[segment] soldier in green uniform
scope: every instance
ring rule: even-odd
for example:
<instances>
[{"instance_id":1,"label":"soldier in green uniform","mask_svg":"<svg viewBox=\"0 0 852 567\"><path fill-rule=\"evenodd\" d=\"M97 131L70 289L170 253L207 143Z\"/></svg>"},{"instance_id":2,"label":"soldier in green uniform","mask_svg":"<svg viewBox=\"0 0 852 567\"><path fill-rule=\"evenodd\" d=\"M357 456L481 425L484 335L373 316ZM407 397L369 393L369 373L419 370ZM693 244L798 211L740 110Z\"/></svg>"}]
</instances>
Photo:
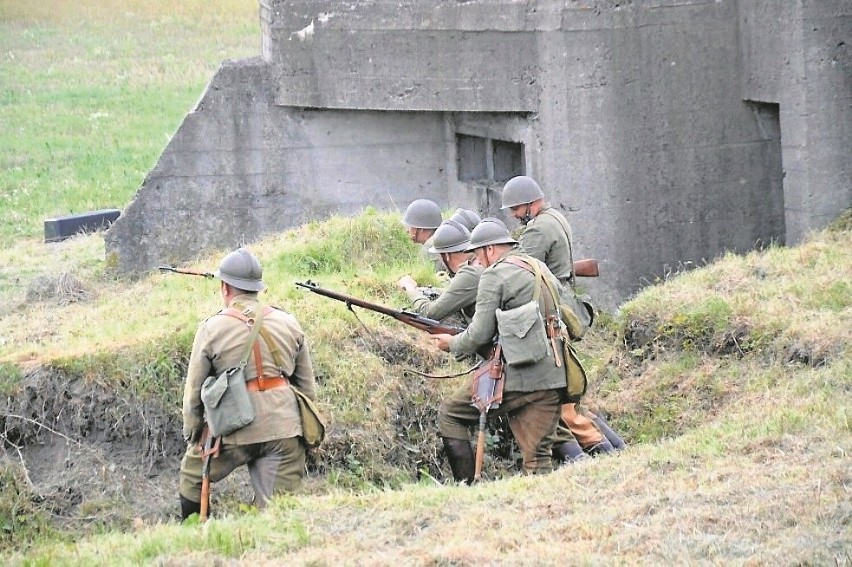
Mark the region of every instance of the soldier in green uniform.
<instances>
[{"instance_id":1,"label":"soldier in green uniform","mask_svg":"<svg viewBox=\"0 0 852 567\"><path fill-rule=\"evenodd\" d=\"M541 332L529 332L522 338L506 333L500 335L506 359L502 404L492 414L508 416L511 430L521 450L524 473L544 473L552 471L551 440L558 420L562 395L566 388L565 370L556 364L555 353L544 343L548 342L542 325ZM535 290L540 287L534 274L515 264L511 257L527 258L501 222L485 218L473 231L468 249L474 251L476 258L484 267L478 288L474 318L466 330L458 335L439 334L432 337L437 347L459 356L472 354L494 343L498 335L498 317L518 315L517 307L537 320L539 316ZM458 481L472 482L475 464L468 429L479 422L479 410L470 405L471 394L468 386L464 386L443 402L439 411L439 427L454 478ZM514 357L519 352L531 357L525 361ZM544 268L544 277L554 280L553 276ZM535 301L534 312L527 309ZM504 341L517 341L509 347Z\"/></svg>"},{"instance_id":2,"label":"soldier in green uniform","mask_svg":"<svg viewBox=\"0 0 852 567\"><path fill-rule=\"evenodd\" d=\"M446 289L436 297L426 293L409 274L404 276L397 282L398 287L404 290L412 302L413 308L418 314L432 319L441 320L456 318L458 324L467 325L471 320L474 312L478 284L483 267L473 258L473 254L467 250L470 239L470 233L467 228L455 220L450 219L443 222L435 232L429 252L439 254L450 275L450 282Z\"/></svg>"},{"instance_id":3,"label":"soldier in green uniform","mask_svg":"<svg viewBox=\"0 0 852 567\"><path fill-rule=\"evenodd\" d=\"M183 433L188 445L181 464L179 492L182 519L200 511L202 476L202 458L198 444L206 421L200 391L205 379L238 365L246 349L251 329L245 318L252 321L262 308L261 334L258 338L260 361L252 355L245 369L249 394L257 415L252 423L222 438L218 456L212 459L209 474L211 482L220 481L240 465L247 465L258 506L262 507L275 494L298 490L305 472L305 448L300 439L302 429L298 405L290 384L297 387L311 399L315 398L316 386L308 342L297 320L290 314L275 308L261 306L257 294L264 289L261 265L256 257L244 248L225 255L215 275L221 280L220 292L226 308L202 323L196 333L187 370L183 401ZM279 350L274 355L270 346Z\"/></svg>"},{"instance_id":4,"label":"soldier in green uniform","mask_svg":"<svg viewBox=\"0 0 852 567\"><path fill-rule=\"evenodd\" d=\"M480 215L474 211L466 209L458 208L450 218L466 227L471 232L481 221Z\"/></svg>"},{"instance_id":5,"label":"soldier in green uniform","mask_svg":"<svg viewBox=\"0 0 852 567\"><path fill-rule=\"evenodd\" d=\"M432 244L432 237L442 221L442 215L439 206L434 202L428 199L417 199L409 204L404 213L401 222L406 228L408 235L414 243L422 245L422 255L425 260L434 264L436 272L446 269L439 256L428 251Z\"/></svg>"},{"instance_id":6,"label":"soldier in green uniform","mask_svg":"<svg viewBox=\"0 0 852 567\"><path fill-rule=\"evenodd\" d=\"M518 176L509 180L504 186L502 196L502 210L508 209L525 227L519 238L520 244L527 254L544 262L561 283L564 303L571 306L584 328L588 328L593 320L593 313L577 296L575 285L572 233L570 226L562 214L546 202L544 192L533 178L526 176ZM615 447L621 448L625 444L600 417L574 404L566 404L559 427L555 444L557 457L566 462L580 460L586 456L584 450L593 454L612 452Z\"/></svg>"}]
</instances>

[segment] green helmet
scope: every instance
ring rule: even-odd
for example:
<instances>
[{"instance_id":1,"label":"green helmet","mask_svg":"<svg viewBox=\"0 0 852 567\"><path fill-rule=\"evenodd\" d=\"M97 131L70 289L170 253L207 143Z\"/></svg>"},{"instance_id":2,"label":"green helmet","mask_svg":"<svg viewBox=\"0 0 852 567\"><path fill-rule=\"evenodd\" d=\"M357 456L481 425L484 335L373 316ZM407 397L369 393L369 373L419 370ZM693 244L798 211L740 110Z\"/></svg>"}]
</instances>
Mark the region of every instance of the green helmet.
<instances>
[{"instance_id":1,"label":"green helmet","mask_svg":"<svg viewBox=\"0 0 852 567\"><path fill-rule=\"evenodd\" d=\"M500 220L496 218L486 218L481 221L471 233L470 243L467 249L469 251L490 245L503 244L517 244L517 241L510 236L509 231L505 224Z\"/></svg>"},{"instance_id":2,"label":"green helmet","mask_svg":"<svg viewBox=\"0 0 852 567\"><path fill-rule=\"evenodd\" d=\"M501 209L505 209L529 203L545 197L544 193L538 184L533 178L526 176L517 176L507 181L504 186L502 194L502 205Z\"/></svg>"},{"instance_id":3,"label":"green helmet","mask_svg":"<svg viewBox=\"0 0 852 567\"><path fill-rule=\"evenodd\" d=\"M451 219L454 220L463 225L471 232L481 221L480 215L471 210L459 208L452 216Z\"/></svg>"},{"instance_id":4,"label":"green helmet","mask_svg":"<svg viewBox=\"0 0 852 567\"><path fill-rule=\"evenodd\" d=\"M471 234L469 230L462 224L452 219L443 222L436 230L432 238L433 245L427 251L431 253L450 253L466 251L469 243Z\"/></svg>"},{"instance_id":5,"label":"green helmet","mask_svg":"<svg viewBox=\"0 0 852 567\"><path fill-rule=\"evenodd\" d=\"M402 218L402 223L408 227L424 229L436 229L442 223L442 216L439 206L433 201L426 199L417 199L410 204L405 211Z\"/></svg>"},{"instance_id":6,"label":"green helmet","mask_svg":"<svg viewBox=\"0 0 852 567\"><path fill-rule=\"evenodd\" d=\"M266 288L262 280L262 269L259 261L255 255L245 248L240 248L225 256L221 261L214 275L226 283L240 290L255 292L261 291Z\"/></svg>"}]
</instances>

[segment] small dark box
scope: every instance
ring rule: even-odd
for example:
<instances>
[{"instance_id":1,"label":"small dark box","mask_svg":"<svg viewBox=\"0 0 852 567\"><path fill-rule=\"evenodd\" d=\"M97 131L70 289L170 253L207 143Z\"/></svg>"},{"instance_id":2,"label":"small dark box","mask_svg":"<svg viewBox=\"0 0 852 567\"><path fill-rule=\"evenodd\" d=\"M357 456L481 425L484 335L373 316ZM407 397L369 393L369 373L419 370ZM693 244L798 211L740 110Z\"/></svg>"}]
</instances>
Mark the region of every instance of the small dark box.
<instances>
[{"instance_id":1,"label":"small dark box","mask_svg":"<svg viewBox=\"0 0 852 567\"><path fill-rule=\"evenodd\" d=\"M50 242L60 241L81 232L92 232L106 228L120 216L120 209L104 209L102 210L94 211L61 217L45 219L44 224L44 242Z\"/></svg>"}]
</instances>

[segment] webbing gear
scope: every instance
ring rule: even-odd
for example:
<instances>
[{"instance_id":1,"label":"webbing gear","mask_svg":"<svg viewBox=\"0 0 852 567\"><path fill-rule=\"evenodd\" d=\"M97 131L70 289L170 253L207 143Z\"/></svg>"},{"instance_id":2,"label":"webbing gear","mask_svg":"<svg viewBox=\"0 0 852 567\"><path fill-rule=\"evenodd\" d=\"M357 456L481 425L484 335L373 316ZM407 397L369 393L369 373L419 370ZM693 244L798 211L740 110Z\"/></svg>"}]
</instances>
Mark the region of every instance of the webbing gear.
<instances>
[{"instance_id":1,"label":"webbing gear","mask_svg":"<svg viewBox=\"0 0 852 567\"><path fill-rule=\"evenodd\" d=\"M289 378L284 371L282 355L279 348L271 338L268 330L262 327L261 322L263 315L268 315L272 310L272 306L265 306L253 325L257 330L253 330L253 338L251 350L255 360L256 378L247 380L247 388L249 392L263 391L283 386L289 384ZM257 339L258 333L269 349L278 368L279 374L274 376L265 376L260 348L260 343ZM233 307L230 307L220 313L236 318L250 325L251 319L247 316L250 312L247 308L241 311ZM247 363L247 359L240 363L243 367Z\"/></svg>"},{"instance_id":2,"label":"webbing gear","mask_svg":"<svg viewBox=\"0 0 852 567\"><path fill-rule=\"evenodd\" d=\"M576 403L586 392L587 386L587 378L583 367L571 342L569 331L563 323L567 317L573 322L570 317L574 313L569 309L564 309L557 307L557 312L561 317L559 321L560 336L562 344L563 361L565 365L568 400ZM537 279L541 278L547 287L550 296L557 306L559 305L557 293L540 271L536 272L532 266L536 266L539 261L531 258L529 264L524 258L517 256L508 256L502 259L535 274ZM541 280L534 293L534 300L538 296ZM559 366L558 359L554 350L554 358ZM547 329L551 325L546 325Z\"/></svg>"}]
</instances>

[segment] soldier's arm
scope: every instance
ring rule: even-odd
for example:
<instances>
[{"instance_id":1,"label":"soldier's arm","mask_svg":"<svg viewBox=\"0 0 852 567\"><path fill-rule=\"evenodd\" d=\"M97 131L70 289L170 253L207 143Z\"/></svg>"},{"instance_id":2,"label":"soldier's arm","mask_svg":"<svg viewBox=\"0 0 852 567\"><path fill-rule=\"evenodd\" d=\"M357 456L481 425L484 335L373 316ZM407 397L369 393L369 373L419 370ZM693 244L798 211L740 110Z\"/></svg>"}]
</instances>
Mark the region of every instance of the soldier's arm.
<instances>
[{"instance_id":1,"label":"soldier's arm","mask_svg":"<svg viewBox=\"0 0 852 567\"><path fill-rule=\"evenodd\" d=\"M488 269L482 272L478 288L475 314L468 328L462 333L453 337L450 343L450 351L454 354L474 354L483 346L490 345L497 331L495 310L501 306L502 292L502 282L498 274L493 270Z\"/></svg>"},{"instance_id":2,"label":"soldier's arm","mask_svg":"<svg viewBox=\"0 0 852 567\"><path fill-rule=\"evenodd\" d=\"M296 353L294 369L291 379L295 386L309 398L315 401L316 397L316 384L309 344L306 336L302 333L299 347Z\"/></svg>"},{"instance_id":3,"label":"soldier's arm","mask_svg":"<svg viewBox=\"0 0 852 567\"><path fill-rule=\"evenodd\" d=\"M479 276L475 269L467 266L460 270L456 276L450 280L449 286L437 299L431 300L423 296L414 302L414 308L419 314L432 319L441 320L455 313L459 312L465 307L474 303L476 299Z\"/></svg>"},{"instance_id":4,"label":"soldier's arm","mask_svg":"<svg viewBox=\"0 0 852 567\"><path fill-rule=\"evenodd\" d=\"M200 433L204 423L204 411L200 393L202 384L212 370L211 360L216 355L208 350L209 334L205 323L198 328L195 336L188 366L183 398L183 434L185 439L190 439Z\"/></svg>"}]
</instances>

